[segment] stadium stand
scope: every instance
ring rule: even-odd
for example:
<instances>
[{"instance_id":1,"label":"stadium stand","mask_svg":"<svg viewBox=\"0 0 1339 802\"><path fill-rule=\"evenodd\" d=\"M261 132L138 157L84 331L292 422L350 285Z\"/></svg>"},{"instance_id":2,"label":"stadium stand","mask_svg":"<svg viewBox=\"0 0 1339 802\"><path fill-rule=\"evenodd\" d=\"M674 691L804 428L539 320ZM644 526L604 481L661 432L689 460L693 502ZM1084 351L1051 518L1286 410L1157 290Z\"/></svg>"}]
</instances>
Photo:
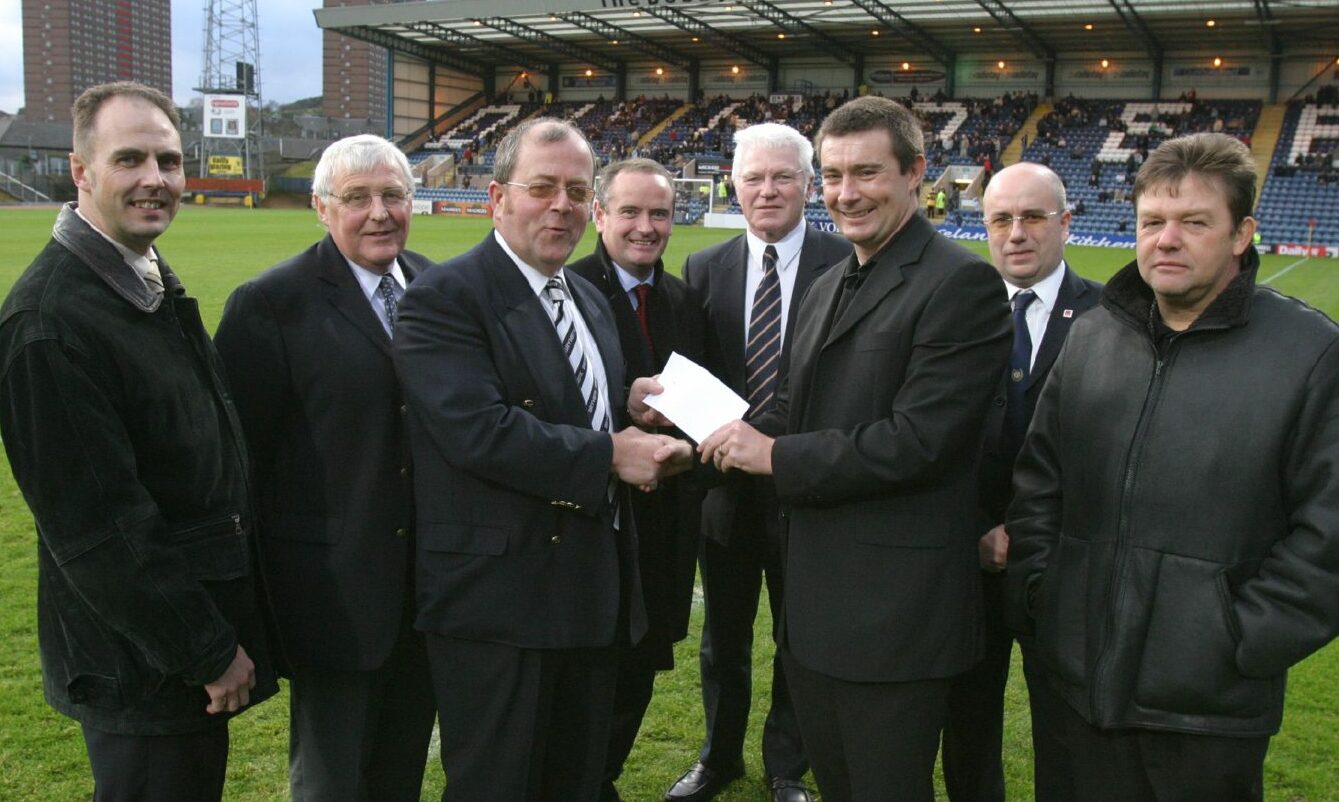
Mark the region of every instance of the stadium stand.
<instances>
[{"instance_id":1,"label":"stadium stand","mask_svg":"<svg viewBox=\"0 0 1339 802\"><path fill-rule=\"evenodd\" d=\"M1275 149L1257 212L1263 240L1270 244L1339 243L1339 104L1295 103L1290 105L1284 119L1283 129Z\"/></svg>"}]
</instances>

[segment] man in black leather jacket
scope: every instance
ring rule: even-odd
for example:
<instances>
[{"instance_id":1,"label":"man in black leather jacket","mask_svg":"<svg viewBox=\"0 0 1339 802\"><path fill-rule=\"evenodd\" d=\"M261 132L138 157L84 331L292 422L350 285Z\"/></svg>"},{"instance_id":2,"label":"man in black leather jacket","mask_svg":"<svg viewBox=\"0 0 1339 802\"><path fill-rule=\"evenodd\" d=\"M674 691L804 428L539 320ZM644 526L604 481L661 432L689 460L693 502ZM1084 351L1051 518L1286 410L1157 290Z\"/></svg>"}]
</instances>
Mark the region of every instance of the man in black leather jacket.
<instances>
[{"instance_id":1,"label":"man in black leather jacket","mask_svg":"<svg viewBox=\"0 0 1339 802\"><path fill-rule=\"evenodd\" d=\"M1069 748L1077 800L1260 800L1263 765L1269 738L1281 725L1286 670L1328 642L1339 630L1339 330L1323 313L1255 283L1259 260L1252 246L1255 173L1248 149L1227 135L1201 134L1170 140L1149 156L1136 179L1137 259L1108 282L1100 306L1076 322L1040 400L1015 473L1015 500L1009 511L1008 611L1016 628L1035 634L1028 657L1067 706L1056 725Z\"/></svg>"},{"instance_id":2,"label":"man in black leather jacket","mask_svg":"<svg viewBox=\"0 0 1339 802\"><path fill-rule=\"evenodd\" d=\"M151 88L122 82L90 88L74 105L75 143L70 165L80 200L61 209L50 242L15 285L0 312L0 431L14 476L35 518L38 535L38 625L46 699L56 710L81 722L99 802L172 802L221 799L227 757L229 717L277 691L253 588L247 453L218 359L201 322L198 307L152 244L175 215L184 182L176 113L171 100Z\"/></svg>"}]
</instances>

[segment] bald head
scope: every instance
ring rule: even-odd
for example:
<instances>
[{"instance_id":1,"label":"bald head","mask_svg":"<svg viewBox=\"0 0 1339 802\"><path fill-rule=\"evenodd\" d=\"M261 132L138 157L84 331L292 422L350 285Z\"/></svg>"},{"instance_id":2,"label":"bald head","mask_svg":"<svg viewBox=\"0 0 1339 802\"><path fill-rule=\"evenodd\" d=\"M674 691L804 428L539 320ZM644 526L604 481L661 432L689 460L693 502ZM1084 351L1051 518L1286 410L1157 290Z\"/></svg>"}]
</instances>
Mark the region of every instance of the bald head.
<instances>
[{"instance_id":1,"label":"bald head","mask_svg":"<svg viewBox=\"0 0 1339 802\"><path fill-rule=\"evenodd\" d=\"M1016 287L1027 288L1051 275L1061 263L1069 231L1070 214L1066 209L1066 194L1063 182L1057 174L1043 165L1021 162L1003 169L992 178L982 200L992 262L1003 279Z\"/></svg>"}]
</instances>

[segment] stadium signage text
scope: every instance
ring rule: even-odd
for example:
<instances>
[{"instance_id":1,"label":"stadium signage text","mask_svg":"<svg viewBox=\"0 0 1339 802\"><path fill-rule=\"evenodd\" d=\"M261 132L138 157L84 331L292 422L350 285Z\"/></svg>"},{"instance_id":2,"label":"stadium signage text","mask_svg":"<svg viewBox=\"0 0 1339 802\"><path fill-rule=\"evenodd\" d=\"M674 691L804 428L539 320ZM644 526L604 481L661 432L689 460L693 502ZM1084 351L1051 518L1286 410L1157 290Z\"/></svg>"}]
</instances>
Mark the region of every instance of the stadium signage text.
<instances>
[{"instance_id":1,"label":"stadium signage text","mask_svg":"<svg viewBox=\"0 0 1339 802\"><path fill-rule=\"evenodd\" d=\"M601 7L606 9L617 8L655 7L661 5L677 5L681 6L698 5L725 5L727 0L601 0Z\"/></svg>"},{"instance_id":2,"label":"stadium signage text","mask_svg":"<svg viewBox=\"0 0 1339 802\"><path fill-rule=\"evenodd\" d=\"M1281 243L1274 246L1274 253L1282 255L1321 257L1335 258L1339 257L1339 247L1324 245L1307 245L1291 243Z\"/></svg>"},{"instance_id":3,"label":"stadium signage text","mask_svg":"<svg viewBox=\"0 0 1339 802\"><path fill-rule=\"evenodd\" d=\"M868 80L874 84L897 84L920 83L931 83L945 80L946 75L942 71L922 69L904 70L881 69L872 71L868 75Z\"/></svg>"},{"instance_id":4,"label":"stadium signage text","mask_svg":"<svg viewBox=\"0 0 1339 802\"><path fill-rule=\"evenodd\" d=\"M1131 249L1135 248L1135 238L1131 236L1101 234L1071 233L1067 242L1068 245ZM983 242L988 241L987 231L983 227L969 226L939 225L937 229L949 239Z\"/></svg>"}]
</instances>

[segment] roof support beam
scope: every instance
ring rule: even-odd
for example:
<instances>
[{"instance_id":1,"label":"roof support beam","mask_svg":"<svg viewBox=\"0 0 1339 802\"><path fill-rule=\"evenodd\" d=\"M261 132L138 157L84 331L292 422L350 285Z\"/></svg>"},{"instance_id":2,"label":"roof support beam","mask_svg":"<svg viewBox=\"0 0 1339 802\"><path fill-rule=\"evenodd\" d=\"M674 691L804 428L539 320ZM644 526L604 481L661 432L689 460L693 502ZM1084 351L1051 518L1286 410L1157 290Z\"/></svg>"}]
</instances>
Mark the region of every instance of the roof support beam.
<instances>
[{"instance_id":1,"label":"roof support beam","mask_svg":"<svg viewBox=\"0 0 1339 802\"><path fill-rule=\"evenodd\" d=\"M1153 60L1152 98L1156 100L1161 97L1162 77L1164 61L1164 48L1143 19L1135 10L1129 0L1109 0L1109 2L1128 30L1137 36L1144 45L1146 51Z\"/></svg>"},{"instance_id":2,"label":"roof support beam","mask_svg":"<svg viewBox=\"0 0 1339 802\"><path fill-rule=\"evenodd\" d=\"M831 48L830 56L853 66L861 50L848 44L837 41L827 34L765 0L754 0L747 7L790 35L807 35Z\"/></svg>"},{"instance_id":3,"label":"roof support beam","mask_svg":"<svg viewBox=\"0 0 1339 802\"><path fill-rule=\"evenodd\" d=\"M582 61L611 72L617 72L624 67L622 61L610 59L599 53L547 33L510 20L498 17L490 17L476 20L488 27L555 51L577 61Z\"/></svg>"},{"instance_id":4,"label":"roof support beam","mask_svg":"<svg viewBox=\"0 0 1339 802\"><path fill-rule=\"evenodd\" d=\"M509 47L495 44L463 32L430 22L416 22L405 25L411 30L434 37L445 44L461 49L465 52L477 51L481 60L493 64L512 64L531 71L540 72L547 68L549 62L537 61L531 56Z\"/></svg>"},{"instance_id":5,"label":"roof support beam","mask_svg":"<svg viewBox=\"0 0 1339 802\"><path fill-rule=\"evenodd\" d=\"M467 74L482 77L492 72L492 65L485 62L459 58L447 48L409 41L401 37L386 33L380 29L361 26L334 29L343 35L432 63L438 63Z\"/></svg>"},{"instance_id":6,"label":"roof support beam","mask_svg":"<svg viewBox=\"0 0 1339 802\"><path fill-rule=\"evenodd\" d=\"M950 66L956 62L956 53L936 39L926 31L907 19L894 9L879 0L851 0L852 4L869 14L880 26L889 30L945 66Z\"/></svg>"},{"instance_id":7,"label":"roof support beam","mask_svg":"<svg viewBox=\"0 0 1339 802\"><path fill-rule=\"evenodd\" d=\"M1038 58L1044 61L1046 75L1044 95L1054 96L1054 74L1056 59L1056 51L1022 20L1018 17L1000 0L977 0L978 4L997 22L1021 42Z\"/></svg>"},{"instance_id":8,"label":"roof support beam","mask_svg":"<svg viewBox=\"0 0 1339 802\"><path fill-rule=\"evenodd\" d=\"M558 14L558 18L601 36L613 43L635 43L637 53L651 56L672 65L684 68L692 67L696 60L687 55L628 30L596 18L584 12L577 11Z\"/></svg>"},{"instance_id":9,"label":"roof support beam","mask_svg":"<svg viewBox=\"0 0 1339 802\"><path fill-rule=\"evenodd\" d=\"M742 40L683 13L674 8L663 6L649 6L642 9L643 13L656 17L688 33L698 36L703 40L714 42L724 49L756 64L774 71L779 57L770 54Z\"/></svg>"}]
</instances>

